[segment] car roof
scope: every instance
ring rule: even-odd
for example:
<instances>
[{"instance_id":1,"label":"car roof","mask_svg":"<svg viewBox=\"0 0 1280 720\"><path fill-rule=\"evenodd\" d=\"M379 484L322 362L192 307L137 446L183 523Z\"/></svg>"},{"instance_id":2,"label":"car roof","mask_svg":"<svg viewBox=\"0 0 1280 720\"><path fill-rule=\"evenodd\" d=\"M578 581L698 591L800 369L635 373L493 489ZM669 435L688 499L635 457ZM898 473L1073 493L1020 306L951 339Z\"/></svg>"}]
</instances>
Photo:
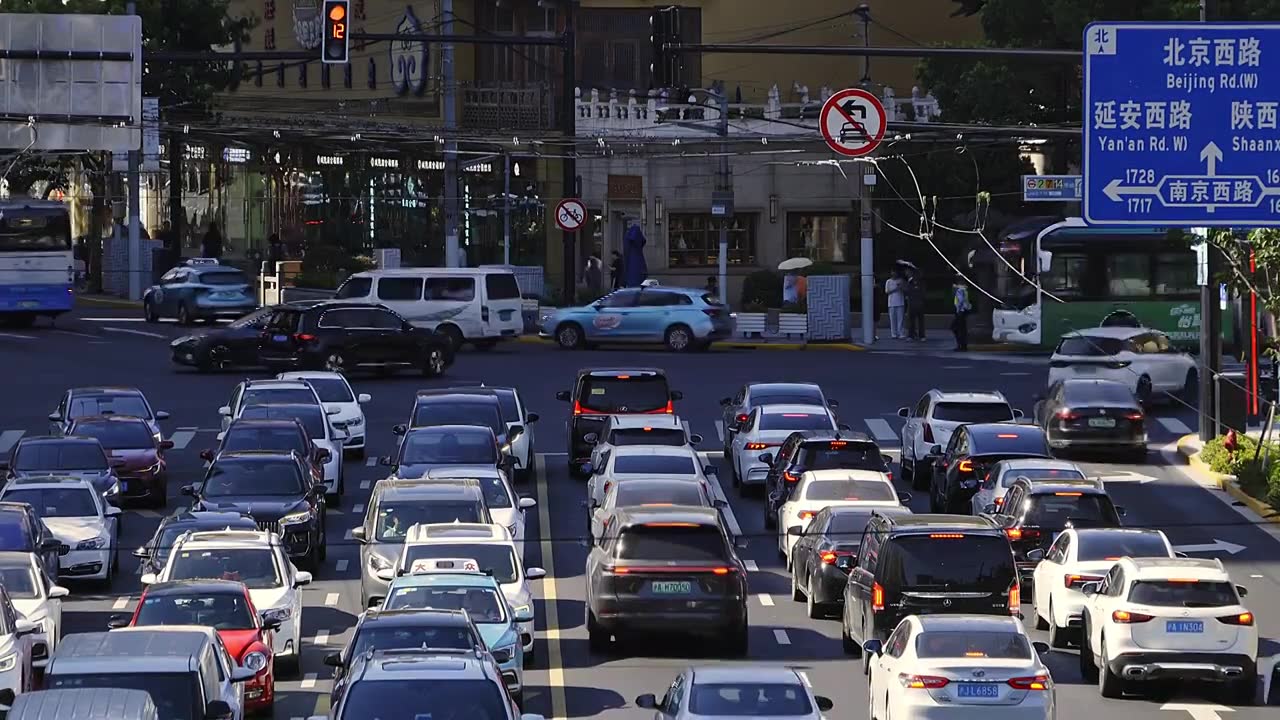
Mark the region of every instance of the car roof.
<instances>
[{"instance_id":1,"label":"car roof","mask_svg":"<svg viewBox=\"0 0 1280 720\"><path fill-rule=\"evenodd\" d=\"M259 378L257 379L247 379L241 383L246 386L255 388L280 386L288 388L304 388L311 389L305 380L299 379Z\"/></svg>"},{"instance_id":2,"label":"car roof","mask_svg":"<svg viewBox=\"0 0 1280 720\"><path fill-rule=\"evenodd\" d=\"M409 528L405 543L426 544L444 542L511 542L511 535L503 526L495 524L451 522L447 523L415 524Z\"/></svg>"},{"instance_id":3,"label":"car roof","mask_svg":"<svg viewBox=\"0 0 1280 720\"><path fill-rule=\"evenodd\" d=\"M0 501L0 513L11 514L20 514L25 515L30 514L34 514L34 509L29 505L25 503L21 503L10 501Z\"/></svg>"},{"instance_id":4,"label":"car roof","mask_svg":"<svg viewBox=\"0 0 1280 720\"><path fill-rule=\"evenodd\" d=\"M85 416L72 419L73 427L90 424L99 423L119 423L142 424L146 425L147 420L136 416L115 414L107 415Z\"/></svg>"},{"instance_id":5,"label":"car roof","mask_svg":"<svg viewBox=\"0 0 1280 720\"><path fill-rule=\"evenodd\" d=\"M1038 426L1007 422L1005 423L972 423L963 425L971 437L980 441L989 440L999 435L1015 434L1019 439L1031 436L1043 437L1044 431Z\"/></svg>"},{"instance_id":6,"label":"car roof","mask_svg":"<svg viewBox=\"0 0 1280 720\"><path fill-rule=\"evenodd\" d=\"M234 428L243 426L256 427L277 427L295 429L298 427L298 421L294 418L245 418L243 416L232 421L229 425L228 430ZM280 407L268 405L256 407ZM308 405L304 407L315 407Z\"/></svg>"},{"instance_id":7,"label":"car roof","mask_svg":"<svg viewBox=\"0 0 1280 720\"><path fill-rule=\"evenodd\" d=\"M935 389L929 392L935 395L938 402L984 402L1007 403L1005 396L1000 391L956 391Z\"/></svg>"},{"instance_id":8,"label":"car roof","mask_svg":"<svg viewBox=\"0 0 1280 720\"><path fill-rule=\"evenodd\" d=\"M720 522L720 511L716 508L672 505L657 507L632 507L616 509L614 516L622 527L655 523L690 523L699 525L718 526Z\"/></svg>"},{"instance_id":9,"label":"car roof","mask_svg":"<svg viewBox=\"0 0 1280 720\"><path fill-rule=\"evenodd\" d=\"M464 465L460 466L450 466L430 468L422 479L433 480L458 479L488 479L492 478L505 479L505 475L499 468L489 465Z\"/></svg>"},{"instance_id":10,"label":"car roof","mask_svg":"<svg viewBox=\"0 0 1280 720\"><path fill-rule=\"evenodd\" d=\"M90 480L81 477L69 476L61 476L56 475L39 475L15 478L9 480L5 488L12 487L33 488L74 486L92 491L96 490Z\"/></svg>"},{"instance_id":11,"label":"car roof","mask_svg":"<svg viewBox=\"0 0 1280 720\"><path fill-rule=\"evenodd\" d=\"M121 673L189 672L198 668L199 655L206 646L213 641L215 630L206 627L178 625L160 627L122 628L104 632L73 633L63 636L49 663L48 672L53 675L86 673L91 667L94 672L114 671ZM118 659L122 662L107 665L104 661Z\"/></svg>"},{"instance_id":12,"label":"car roof","mask_svg":"<svg viewBox=\"0 0 1280 720\"><path fill-rule=\"evenodd\" d=\"M684 429L683 422L677 415L665 414L627 415L611 415L609 421L611 430L646 428L654 427L662 429Z\"/></svg>"},{"instance_id":13,"label":"car roof","mask_svg":"<svg viewBox=\"0 0 1280 720\"><path fill-rule=\"evenodd\" d=\"M926 514L889 514L883 515L890 525L889 532L899 532L916 534L944 532L951 531L964 533L977 532L984 534L1003 534L988 520L979 516L928 513Z\"/></svg>"},{"instance_id":14,"label":"car roof","mask_svg":"<svg viewBox=\"0 0 1280 720\"><path fill-rule=\"evenodd\" d=\"M1045 495L1060 492L1082 493L1093 495L1106 495L1102 480L1096 478L1074 479L1046 479L1048 480L1016 478L1014 483L1023 482L1029 486L1028 490L1031 495Z\"/></svg>"},{"instance_id":15,"label":"car roof","mask_svg":"<svg viewBox=\"0 0 1280 720\"><path fill-rule=\"evenodd\" d=\"M392 610L371 609L366 612L361 623L365 626L371 625L401 627L465 627L469 625L467 615L461 610L428 609Z\"/></svg>"},{"instance_id":16,"label":"car roof","mask_svg":"<svg viewBox=\"0 0 1280 720\"><path fill-rule=\"evenodd\" d=\"M296 454L292 451L288 451L256 449L254 450L243 450L229 451L221 453L216 457L213 464L216 465L221 462L240 461L250 461L262 459L294 459Z\"/></svg>"},{"instance_id":17,"label":"car roof","mask_svg":"<svg viewBox=\"0 0 1280 720\"><path fill-rule=\"evenodd\" d=\"M513 271L506 267L432 267L428 268L418 267L408 267L365 270L352 275L352 277L409 276L468 276L499 274L509 274L514 275Z\"/></svg>"},{"instance_id":18,"label":"car roof","mask_svg":"<svg viewBox=\"0 0 1280 720\"><path fill-rule=\"evenodd\" d=\"M484 572L462 570L436 570L415 573L411 572L396 577L392 582L393 586L397 588L409 587L414 588L430 587L443 585L488 588L500 590L500 584L491 574Z\"/></svg>"},{"instance_id":19,"label":"car roof","mask_svg":"<svg viewBox=\"0 0 1280 720\"><path fill-rule=\"evenodd\" d=\"M150 597L181 596L197 594L231 594L244 595L245 587L241 582L217 579L183 579L156 583L148 586L144 590L144 594Z\"/></svg>"},{"instance_id":20,"label":"car roof","mask_svg":"<svg viewBox=\"0 0 1280 720\"><path fill-rule=\"evenodd\" d=\"M320 309L324 310L333 309L365 309L374 308L386 310L391 309L382 303L349 299L326 298L318 301L311 305L306 307L298 308L302 311L310 311Z\"/></svg>"},{"instance_id":21,"label":"car roof","mask_svg":"<svg viewBox=\"0 0 1280 720\"><path fill-rule=\"evenodd\" d=\"M456 653L448 654L428 651L417 653L394 651L374 651L369 657L361 659L353 670L351 682L374 681L443 681L463 679L494 679L483 656Z\"/></svg>"},{"instance_id":22,"label":"car roof","mask_svg":"<svg viewBox=\"0 0 1280 720\"><path fill-rule=\"evenodd\" d=\"M290 371L279 374L284 377L276 377L276 379L285 380L329 379L346 379L344 375L340 373L330 371L312 370L305 370L301 371Z\"/></svg>"},{"instance_id":23,"label":"car roof","mask_svg":"<svg viewBox=\"0 0 1280 720\"><path fill-rule=\"evenodd\" d=\"M9 717L42 720L57 718L74 718L78 720L118 720L122 718L145 718L156 717L155 704L147 691L116 688L55 688L23 693L15 698Z\"/></svg>"},{"instance_id":24,"label":"car roof","mask_svg":"<svg viewBox=\"0 0 1280 720\"><path fill-rule=\"evenodd\" d=\"M69 389L69 393L73 395L91 394L104 395L135 395L144 396L144 394L139 388L127 386L82 386Z\"/></svg>"},{"instance_id":25,"label":"car roof","mask_svg":"<svg viewBox=\"0 0 1280 720\"><path fill-rule=\"evenodd\" d=\"M944 632L1012 632L1024 634L1019 620L1011 615L929 614L927 615L918 615L917 619L924 631L929 632L937 631Z\"/></svg>"},{"instance_id":26,"label":"car roof","mask_svg":"<svg viewBox=\"0 0 1280 720\"><path fill-rule=\"evenodd\" d=\"M824 470L812 470L806 471L801 475L800 483L807 479L811 482L827 481L857 480L882 482L890 484L884 473L862 469L826 469Z\"/></svg>"},{"instance_id":27,"label":"car roof","mask_svg":"<svg viewBox=\"0 0 1280 720\"><path fill-rule=\"evenodd\" d=\"M578 371L578 376L580 379L587 376L598 377L616 377L622 375L653 376L666 378L666 374L664 370L657 368L634 367L632 368L602 368L583 368Z\"/></svg>"},{"instance_id":28,"label":"car roof","mask_svg":"<svg viewBox=\"0 0 1280 720\"><path fill-rule=\"evenodd\" d=\"M667 446L655 445L624 445L611 448L613 457L632 456L663 456L700 457L697 451L686 445L671 445Z\"/></svg>"},{"instance_id":29,"label":"car roof","mask_svg":"<svg viewBox=\"0 0 1280 720\"><path fill-rule=\"evenodd\" d=\"M804 430L793 433L792 437L799 436L802 443L840 441L855 443L864 443L879 446L870 436L862 432L818 429L819 430Z\"/></svg>"},{"instance_id":30,"label":"car roof","mask_svg":"<svg viewBox=\"0 0 1280 720\"><path fill-rule=\"evenodd\" d=\"M183 524L198 525L212 525L233 522L240 522L245 523L249 526L256 527L256 521L249 515L240 511L220 510L202 510L196 511L184 510L171 515L162 521L163 525Z\"/></svg>"},{"instance_id":31,"label":"car roof","mask_svg":"<svg viewBox=\"0 0 1280 720\"><path fill-rule=\"evenodd\" d=\"M1228 579L1228 574L1221 560L1216 558L1140 558L1124 557L1118 562L1129 567L1125 575L1142 580L1155 580L1171 578L1224 581Z\"/></svg>"},{"instance_id":32,"label":"car roof","mask_svg":"<svg viewBox=\"0 0 1280 720\"><path fill-rule=\"evenodd\" d=\"M713 684L803 684L803 681L796 670L791 667L760 664L752 664L738 665L701 665L690 668L695 686L700 683Z\"/></svg>"},{"instance_id":33,"label":"car roof","mask_svg":"<svg viewBox=\"0 0 1280 720\"><path fill-rule=\"evenodd\" d=\"M770 404L758 406L758 410L763 414L775 415L786 414L816 414L827 415L830 411L826 406L815 404Z\"/></svg>"},{"instance_id":34,"label":"car roof","mask_svg":"<svg viewBox=\"0 0 1280 720\"><path fill-rule=\"evenodd\" d=\"M34 553L22 551L0 551L0 567L6 567L10 568L17 567L30 567L33 561Z\"/></svg>"},{"instance_id":35,"label":"car roof","mask_svg":"<svg viewBox=\"0 0 1280 720\"><path fill-rule=\"evenodd\" d=\"M21 439L20 443L24 445L69 444L100 444L100 441L96 438L86 436L68 435L52 436L54 435L44 435L42 436L29 436Z\"/></svg>"},{"instance_id":36,"label":"car roof","mask_svg":"<svg viewBox=\"0 0 1280 720\"><path fill-rule=\"evenodd\" d=\"M1160 530L1152 528L1099 527L1091 528L1067 528L1067 531L1072 532L1081 538L1087 538L1097 536L1111 536L1124 535L1135 536L1142 535L1163 537L1167 538Z\"/></svg>"},{"instance_id":37,"label":"car roof","mask_svg":"<svg viewBox=\"0 0 1280 720\"><path fill-rule=\"evenodd\" d=\"M218 548L258 548L275 545L270 532L246 529L242 529L193 531L182 539L183 549Z\"/></svg>"},{"instance_id":38,"label":"car roof","mask_svg":"<svg viewBox=\"0 0 1280 720\"><path fill-rule=\"evenodd\" d=\"M451 478L435 480L429 479L423 480L385 479L379 483L381 487L381 500L406 498L411 499L450 499L457 498L469 500L483 500L482 490L474 479Z\"/></svg>"},{"instance_id":39,"label":"car roof","mask_svg":"<svg viewBox=\"0 0 1280 720\"><path fill-rule=\"evenodd\" d=\"M452 433L464 433L468 432L478 434L482 433L493 434L492 428L484 425L475 425L454 424L450 425L432 425L409 428L406 432L406 436L413 434L422 434L433 433L437 434Z\"/></svg>"},{"instance_id":40,"label":"car roof","mask_svg":"<svg viewBox=\"0 0 1280 720\"><path fill-rule=\"evenodd\" d=\"M1073 470L1088 474L1074 462L1050 458L1015 458L997 461L1004 471L1039 469L1062 470Z\"/></svg>"},{"instance_id":41,"label":"car roof","mask_svg":"<svg viewBox=\"0 0 1280 720\"><path fill-rule=\"evenodd\" d=\"M807 382L751 382L747 384L747 389L749 393L753 393L762 391L774 391L783 392L791 390L816 390L822 394L822 389L817 383Z\"/></svg>"},{"instance_id":42,"label":"car roof","mask_svg":"<svg viewBox=\"0 0 1280 720\"><path fill-rule=\"evenodd\" d=\"M1098 337L1120 339L1127 339L1139 335L1153 332L1152 328L1140 327L1136 328L1119 326L1108 326L1079 329L1064 334L1062 338Z\"/></svg>"},{"instance_id":43,"label":"car roof","mask_svg":"<svg viewBox=\"0 0 1280 720\"><path fill-rule=\"evenodd\" d=\"M497 395L492 389L479 387L471 388L458 388L453 388L418 390L415 396L415 402L427 400L442 402L464 402L477 403L497 401Z\"/></svg>"}]
</instances>

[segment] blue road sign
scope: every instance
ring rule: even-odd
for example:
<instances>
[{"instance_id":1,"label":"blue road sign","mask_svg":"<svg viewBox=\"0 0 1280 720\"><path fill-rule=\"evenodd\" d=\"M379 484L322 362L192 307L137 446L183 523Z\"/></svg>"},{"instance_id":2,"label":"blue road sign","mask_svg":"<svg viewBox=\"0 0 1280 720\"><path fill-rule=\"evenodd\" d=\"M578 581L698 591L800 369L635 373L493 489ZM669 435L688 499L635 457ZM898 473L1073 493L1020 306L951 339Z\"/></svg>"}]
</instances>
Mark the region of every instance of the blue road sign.
<instances>
[{"instance_id":1,"label":"blue road sign","mask_svg":"<svg viewBox=\"0 0 1280 720\"><path fill-rule=\"evenodd\" d=\"M1280 37L1280 24L1198 23L1101 23L1089 24L1084 33L1084 217L1088 223L1183 226L1280 226Z\"/></svg>"},{"instance_id":2,"label":"blue road sign","mask_svg":"<svg viewBox=\"0 0 1280 720\"><path fill-rule=\"evenodd\" d=\"M1082 198L1082 177L1078 175L1023 175L1023 189L1024 201L1033 202L1033 201L1080 202Z\"/></svg>"}]
</instances>

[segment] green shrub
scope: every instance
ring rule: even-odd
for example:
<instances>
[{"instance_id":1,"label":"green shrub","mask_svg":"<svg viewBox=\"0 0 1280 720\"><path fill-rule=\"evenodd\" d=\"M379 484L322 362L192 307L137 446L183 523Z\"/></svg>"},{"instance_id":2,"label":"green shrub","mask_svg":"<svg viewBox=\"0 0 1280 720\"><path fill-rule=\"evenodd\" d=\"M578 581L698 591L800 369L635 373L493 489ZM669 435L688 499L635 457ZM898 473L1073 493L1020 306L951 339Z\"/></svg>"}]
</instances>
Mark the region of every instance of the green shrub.
<instances>
[{"instance_id":1,"label":"green shrub","mask_svg":"<svg viewBox=\"0 0 1280 720\"><path fill-rule=\"evenodd\" d=\"M1205 445L1200 457L1213 471L1235 476L1243 490L1250 495L1276 507L1280 506L1280 445L1271 444L1269 454L1266 448L1258 454L1258 441L1248 436L1237 435L1237 451L1232 455L1223 447L1224 438L1216 438ZM1263 467L1263 459L1267 460L1267 467Z\"/></svg>"},{"instance_id":2,"label":"green shrub","mask_svg":"<svg viewBox=\"0 0 1280 720\"><path fill-rule=\"evenodd\" d=\"M770 270L758 270L746 276L743 283L740 304L744 311L761 312L765 309L781 307L783 294L783 278L780 273Z\"/></svg>"}]
</instances>

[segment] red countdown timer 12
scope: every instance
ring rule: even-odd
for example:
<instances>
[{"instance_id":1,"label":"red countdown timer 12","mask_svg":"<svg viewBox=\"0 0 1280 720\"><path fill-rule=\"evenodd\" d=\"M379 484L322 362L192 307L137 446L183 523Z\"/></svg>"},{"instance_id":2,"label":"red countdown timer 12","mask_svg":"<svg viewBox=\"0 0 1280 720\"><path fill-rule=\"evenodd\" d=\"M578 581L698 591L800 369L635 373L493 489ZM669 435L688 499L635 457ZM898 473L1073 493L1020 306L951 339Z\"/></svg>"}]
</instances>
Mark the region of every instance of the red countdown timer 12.
<instances>
[{"instance_id":1,"label":"red countdown timer 12","mask_svg":"<svg viewBox=\"0 0 1280 720\"><path fill-rule=\"evenodd\" d=\"M346 7L341 4L333 4L328 14L330 21L330 34L332 39L339 40L346 40Z\"/></svg>"}]
</instances>

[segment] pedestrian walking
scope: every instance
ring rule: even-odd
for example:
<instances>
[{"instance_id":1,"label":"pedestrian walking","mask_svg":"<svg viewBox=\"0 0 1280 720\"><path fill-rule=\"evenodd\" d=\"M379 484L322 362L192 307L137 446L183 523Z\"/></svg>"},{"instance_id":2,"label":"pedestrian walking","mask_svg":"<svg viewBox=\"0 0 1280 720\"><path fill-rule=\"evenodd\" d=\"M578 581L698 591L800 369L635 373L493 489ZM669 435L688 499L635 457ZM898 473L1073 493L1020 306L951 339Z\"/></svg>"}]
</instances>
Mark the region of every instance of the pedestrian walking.
<instances>
[{"instance_id":1,"label":"pedestrian walking","mask_svg":"<svg viewBox=\"0 0 1280 720\"><path fill-rule=\"evenodd\" d=\"M885 290L889 314L891 337L895 339L905 339L904 326L906 303L906 284L900 269L895 268L885 283Z\"/></svg>"},{"instance_id":2,"label":"pedestrian walking","mask_svg":"<svg viewBox=\"0 0 1280 720\"><path fill-rule=\"evenodd\" d=\"M218 259L223 255L223 240L217 222L211 222L206 233L203 237L201 245L202 253L202 257Z\"/></svg>"},{"instance_id":3,"label":"pedestrian walking","mask_svg":"<svg viewBox=\"0 0 1280 720\"><path fill-rule=\"evenodd\" d=\"M587 260L585 266L583 274L583 280L586 287L593 298L600 297L603 277L603 267L601 259L593 253Z\"/></svg>"},{"instance_id":4,"label":"pedestrian walking","mask_svg":"<svg viewBox=\"0 0 1280 720\"><path fill-rule=\"evenodd\" d=\"M714 296L718 299L719 295L719 288L717 276L707 276L704 288L707 293Z\"/></svg>"},{"instance_id":5,"label":"pedestrian walking","mask_svg":"<svg viewBox=\"0 0 1280 720\"><path fill-rule=\"evenodd\" d=\"M612 258L610 268L610 273L611 289L616 290L621 288L624 272L624 264L622 256L619 251L615 250L612 253Z\"/></svg>"},{"instance_id":6,"label":"pedestrian walking","mask_svg":"<svg viewBox=\"0 0 1280 720\"><path fill-rule=\"evenodd\" d=\"M926 340L925 329L925 302L926 292L923 274L918 270L912 270L908 277L906 294L907 302L907 316L908 334L911 339L918 341Z\"/></svg>"},{"instance_id":7,"label":"pedestrian walking","mask_svg":"<svg viewBox=\"0 0 1280 720\"><path fill-rule=\"evenodd\" d=\"M953 301L954 315L951 327L957 344L955 350L963 352L968 350L968 338L967 317L974 310L969 298L969 293L965 279L962 275L957 275L953 284Z\"/></svg>"}]
</instances>

